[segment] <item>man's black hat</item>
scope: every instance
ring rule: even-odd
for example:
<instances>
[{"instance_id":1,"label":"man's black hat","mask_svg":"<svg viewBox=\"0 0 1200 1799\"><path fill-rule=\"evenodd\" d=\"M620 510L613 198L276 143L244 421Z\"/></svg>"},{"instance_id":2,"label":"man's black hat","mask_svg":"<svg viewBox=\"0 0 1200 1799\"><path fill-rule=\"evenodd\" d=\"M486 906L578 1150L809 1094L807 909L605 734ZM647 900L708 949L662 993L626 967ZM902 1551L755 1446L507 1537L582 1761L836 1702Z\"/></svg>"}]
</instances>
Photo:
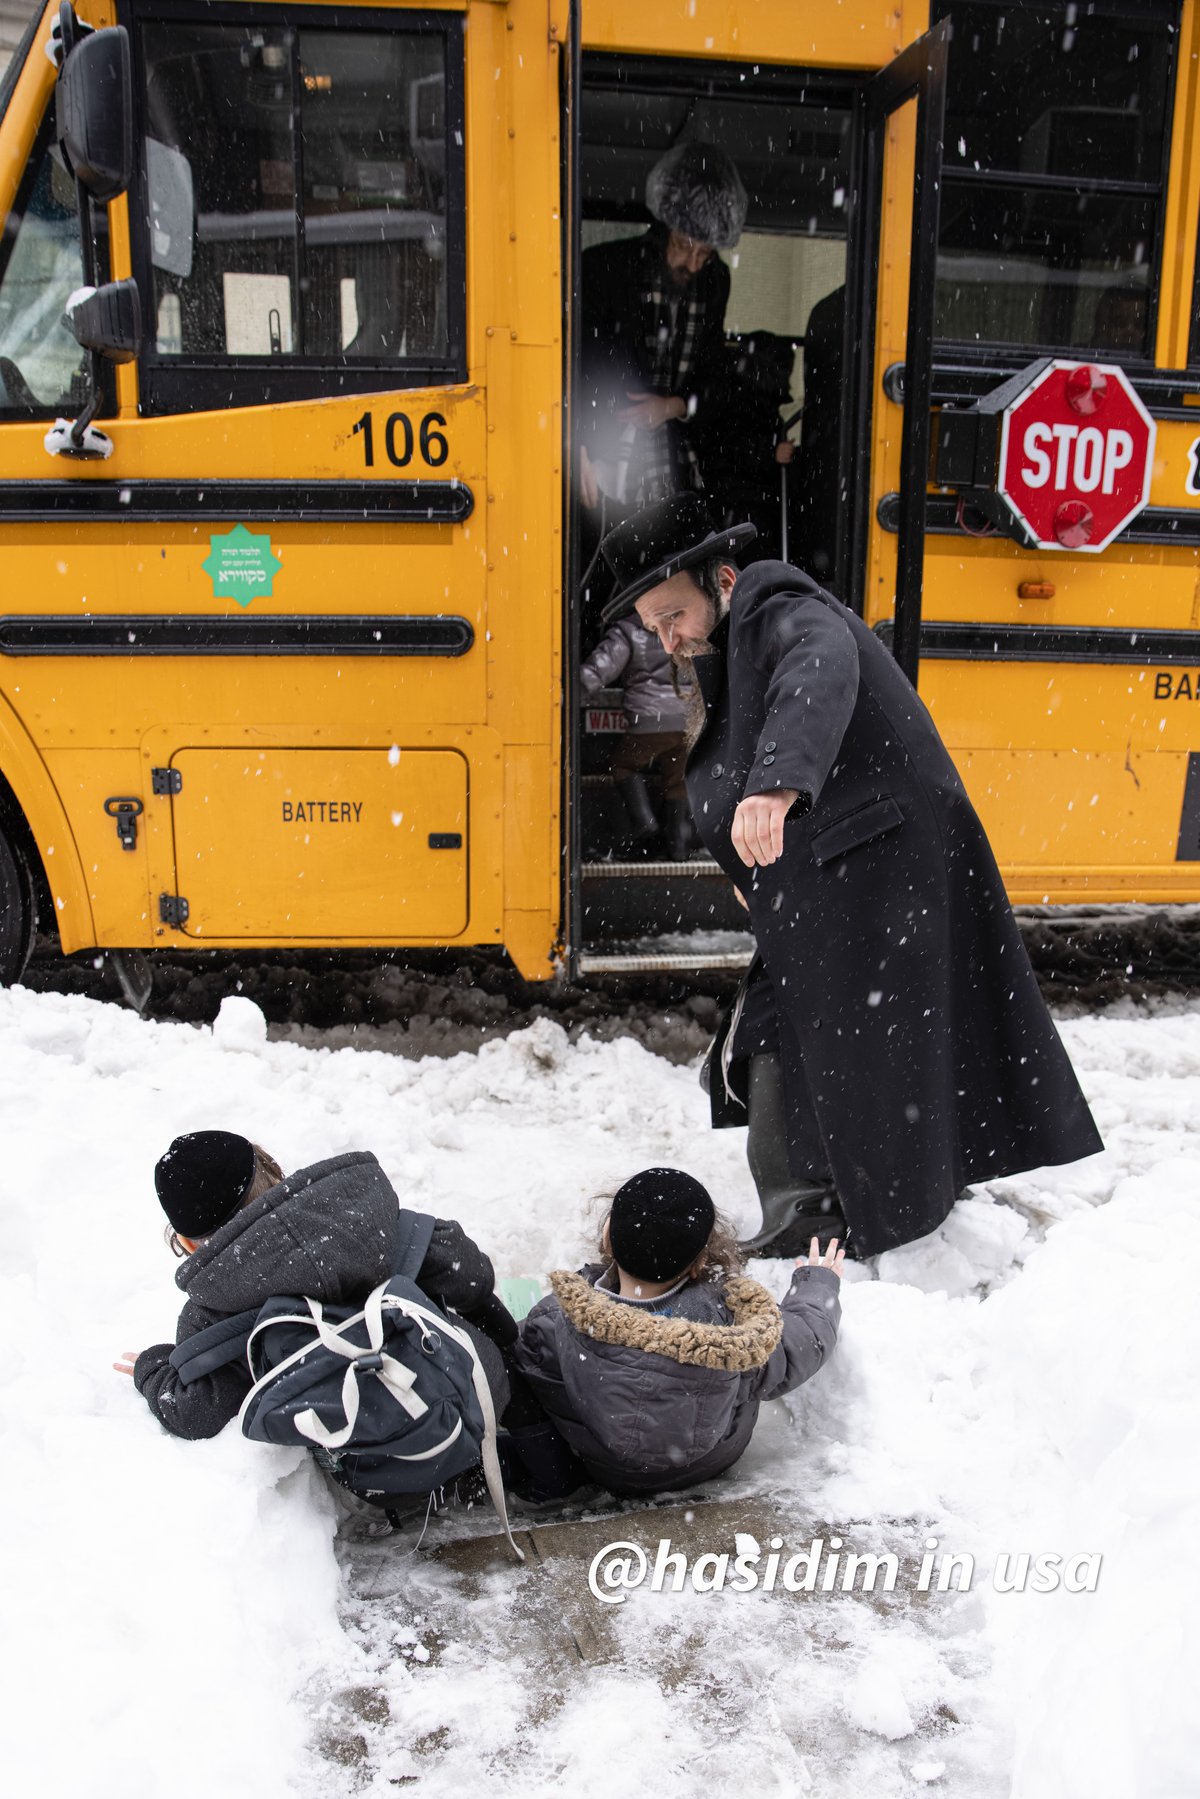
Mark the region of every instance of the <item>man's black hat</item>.
<instances>
[{"instance_id":1,"label":"man's black hat","mask_svg":"<svg viewBox=\"0 0 1200 1799\"><path fill-rule=\"evenodd\" d=\"M716 531L703 501L694 493L678 494L627 517L601 540L601 552L616 580L615 591L603 609L602 621L606 626L630 610L637 598L681 571L714 558L729 558L757 536L756 528L748 523Z\"/></svg>"},{"instance_id":2,"label":"man's black hat","mask_svg":"<svg viewBox=\"0 0 1200 1799\"><path fill-rule=\"evenodd\" d=\"M612 1254L620 1268L633 1277L653 1281L668 1280L686 1270L700 1254L711 1235L715 1221L715 1209L709 1193L699 1181L685 1172L670 1168L650 1168L630 1178L615 1194L608 1222Z\"/></svg>"},{"instance_id":3,"label":"man's black hat","mask_svg":"<svg viewBox=\"0 0 1200 1799\"><path fill-rule=\"evenodd\" d=\"M210 1235L237 1213L251 1185L255 1167L255 1148L245 1137L225 1131L209 1130L178 1136L156 1165L154 1176L157 1194L173 1230L191 1239Z\"/></svg>"}]
</instances>

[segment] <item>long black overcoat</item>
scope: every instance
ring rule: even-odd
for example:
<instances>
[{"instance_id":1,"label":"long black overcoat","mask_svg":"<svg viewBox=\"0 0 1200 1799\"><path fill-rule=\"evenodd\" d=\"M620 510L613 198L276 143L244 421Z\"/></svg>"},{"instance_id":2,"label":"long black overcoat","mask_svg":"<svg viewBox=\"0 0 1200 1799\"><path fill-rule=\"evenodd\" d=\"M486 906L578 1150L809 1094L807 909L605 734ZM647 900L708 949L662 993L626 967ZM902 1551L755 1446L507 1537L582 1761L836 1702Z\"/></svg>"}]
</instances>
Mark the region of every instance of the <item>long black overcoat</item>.
<instances>
[{"instance_id":1,"label":"long black overcoat","mask_svg":"<svg viewBox=\"0 0 1200 1799\"><path fill-rule=\"evenodd\" d=\"M858 1253L872 1254L930 1232L943 1220L967 1183L1085 1157L1103 1146L1060 1039L1040 996L986 836L928 712L884 645L864 623L792 566L760 561L737 580L728 613L696 667L708 719L688 761L687 786L697 827L707 848L743 894L776 1003L790 1123L806 1084ZM803 795L785 824L783 856L766 868L746 869L730 843L734 812L743 796L790 788ZM714 1125L747 1123L716 1065L710 1083ZM789 1159L797 1176L809 1173L789 1140Z\"/></svg>"}]
</instances>

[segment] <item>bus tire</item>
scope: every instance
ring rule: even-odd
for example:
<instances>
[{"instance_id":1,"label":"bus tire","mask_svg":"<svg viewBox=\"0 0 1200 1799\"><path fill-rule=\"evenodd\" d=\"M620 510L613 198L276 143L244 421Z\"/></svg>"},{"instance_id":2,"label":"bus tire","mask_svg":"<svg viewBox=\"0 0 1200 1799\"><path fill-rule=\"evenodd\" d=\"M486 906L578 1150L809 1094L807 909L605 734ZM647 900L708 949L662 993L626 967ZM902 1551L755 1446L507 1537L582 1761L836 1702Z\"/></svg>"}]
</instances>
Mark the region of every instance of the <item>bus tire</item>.
<instances>
[{"instance_id":1,"label":"bus tire","mask_svg":"<svg viewBox=\"0 0 1200 1799\"><path fill-rule=\"evenodd\" d=\"M0 986L14 984L24 971L33 947L36 925L32 884L20 853L6 835L0 830Z\"/></svg>"}]
</instances>

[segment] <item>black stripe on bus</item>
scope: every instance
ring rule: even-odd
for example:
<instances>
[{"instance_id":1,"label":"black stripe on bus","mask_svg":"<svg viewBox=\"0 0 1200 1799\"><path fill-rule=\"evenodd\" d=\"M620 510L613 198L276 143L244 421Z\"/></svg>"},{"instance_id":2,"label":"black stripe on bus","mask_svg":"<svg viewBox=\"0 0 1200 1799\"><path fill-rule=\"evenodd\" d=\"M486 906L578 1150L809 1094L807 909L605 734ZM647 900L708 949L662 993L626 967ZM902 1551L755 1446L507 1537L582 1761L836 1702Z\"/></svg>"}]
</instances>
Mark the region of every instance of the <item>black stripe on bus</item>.
<instances>
[{"instance_id":1,"label":"black stripe on bus","mask_svg":"<svg viewBox=\"0 0 1200 1799\"><path fill-rule=\"evenodd\" d=\"M469 652L474 640L474 629L466 618L450 615L384 616L260 615L250 618L217 615L167 616L0 616L0 656L408 656L459 657Z\"/></svg>"},{"instance_id":2,"label":"black stripe on bus","mask_svg":"<svg viewBox=\"0 0 1200 1799\"><path fill-rule=\"evenodd\" d=\"M1189 547L1200 547L1200 509L1177 509L1146 507L1118 536L1113 547L1126 543L1135 543ZM938 494L929 496L926 502L925 525L927 534L944 535L978 536L979 532L964 532L957 521L958 497ZM890 491L880 499L876 515L882 528L893 535L899 530L900 495ZM1008 533L995 533L1002 538ZM1016 537L1015 522L1012 535Z\"/></svg>"},{"instance_id":3,"label":"black stripe on bus","mask_svg":"<svg viewBox=\"0 0 1200 1799\"><path fill-rule=\"evenodd\" d=\"M924 622L921 629L920 652L922 659L1105 663L1147 666L1169 663L1200 664L1200 631L1003 625L957 622L936 623Z\"/></svg>"},{"instance_id":4,"label":"black stripe on bus","mask_svg":"<svg viewBox=\"0 0 1200 1799\"><path fill-rule=\"evenodd\" d=\"M0 481L0 522L49 522L61 519L87 523L126 519L152 523L203 518L281 522L374 522L452 524L464 522L475 508L472 490L462 482L429 480L353 482L293 481L132 481L79 479L62 481Z\"/></svg>"}]
</instances>

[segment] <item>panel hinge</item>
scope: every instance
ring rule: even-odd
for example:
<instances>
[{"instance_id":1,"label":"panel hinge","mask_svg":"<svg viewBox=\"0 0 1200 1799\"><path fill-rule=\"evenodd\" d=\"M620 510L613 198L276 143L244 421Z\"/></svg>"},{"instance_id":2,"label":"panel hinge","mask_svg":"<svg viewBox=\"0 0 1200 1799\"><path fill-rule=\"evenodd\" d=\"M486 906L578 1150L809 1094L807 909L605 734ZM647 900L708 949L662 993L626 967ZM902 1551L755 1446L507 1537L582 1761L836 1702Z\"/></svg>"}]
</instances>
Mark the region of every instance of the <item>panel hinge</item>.
<instances>
[{"instance_id":1,"label":"panel hinge","mask_svg":"<svg viewBox=\"0 0 1200 1799\"><path fill-rule=\"evenodd\" d=\"M151 769L152 779L152 790L155 795L176 795L182 791L182 772L174 767L155 767Z\"/></svg>"},{"instance_id":2,"label":"panel hinge","mask_svg":"<svg viewBox=\"0 0 1200 1799\"><path fill-rule=\"evenodd\" d=\"M181 929L186 924L189 914L189 903L185 897L162 893L159 902L159 914L161 922L174 928Z\"/></svg>"}]
</instances>

